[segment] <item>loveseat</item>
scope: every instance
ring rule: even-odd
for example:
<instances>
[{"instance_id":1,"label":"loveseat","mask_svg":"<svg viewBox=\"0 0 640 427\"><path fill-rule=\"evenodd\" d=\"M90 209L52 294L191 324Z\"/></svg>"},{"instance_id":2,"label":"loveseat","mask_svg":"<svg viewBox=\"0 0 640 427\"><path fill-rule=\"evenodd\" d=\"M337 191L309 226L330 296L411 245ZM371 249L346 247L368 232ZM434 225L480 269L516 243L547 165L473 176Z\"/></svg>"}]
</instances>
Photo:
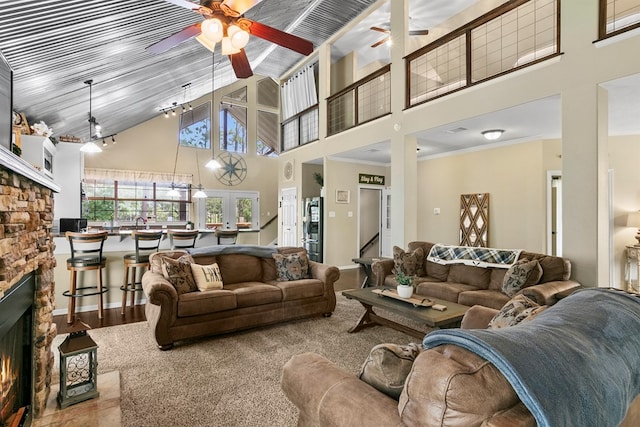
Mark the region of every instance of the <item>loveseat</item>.
<instances>
[{"instance_id":1,"label":"loveseat","mask_svg":"<svg viewBox=\"0 0 640 427\"><path fill-rule=\"evenodd\" d=\"M159 347L164 350L170 349L177 341L231 332L316 315L330 316L335 308L336 300L333 284L340 276L339 270L335 267L307 260L305 248L243 245L225 245L191 249L187 251L163 251L150 255L150 269L142 276L142 285L146 298L145 314L153 335ZM202 272L193 276L199 282L192 282L188 274ZM183 271L187 279L182 278Z\"/></svg>"},{"instance_id":2,"label":"loveseat","mask_svg":"<svg viewBox=\"0 0 640 427\"><path fill-rule=\"evenodd\" d=\"M416 294L445 300L468 306L479 305L497 309L501 308L513 295L504 292L505 276L515 267L520 266L524 262L536 265L536 276L530 276L519 291L543 305L550 305L556 302L558 293L569 291L580 287L579 283L570 279L571 271L571 262L565 258L518 250L504 250L488 248L471 248L456 246L437 245L440 251L432 250L436 244L422 241L409 242L407 252L400 248L394 246L394 259L383 259L375 261L372 266L375 285L393 287L397 285L394 275L395 268L403 263L412 265L413 270L407 273L414 276L413 283ZM444 253L459 255L459 259L428 257L433 254ZM467 256L472 251L486 251Z\"/></svg>"},{"instance_id":3,"label":"loveseat","mask_svg":"<svg viewBox=\"0 0 640 427\"><path fill-rule=\"evenodd\" d=\"M383 390L338 367L323 356L313 353L295 355L284 365L281 385L286 396L299 410L298 426L405 426L492 427L575 426L585 427L640 426L640 337L636 332L640 325L640 298L619 291L599 289L581 289L543 311L528 322L497 330L459 329L438 330L426 335L422 343L424 348L413 361L399 397L395 399ZM462 326L486 324L488 308L477 306L467 312Z\"/></svg>"}]
</instances>

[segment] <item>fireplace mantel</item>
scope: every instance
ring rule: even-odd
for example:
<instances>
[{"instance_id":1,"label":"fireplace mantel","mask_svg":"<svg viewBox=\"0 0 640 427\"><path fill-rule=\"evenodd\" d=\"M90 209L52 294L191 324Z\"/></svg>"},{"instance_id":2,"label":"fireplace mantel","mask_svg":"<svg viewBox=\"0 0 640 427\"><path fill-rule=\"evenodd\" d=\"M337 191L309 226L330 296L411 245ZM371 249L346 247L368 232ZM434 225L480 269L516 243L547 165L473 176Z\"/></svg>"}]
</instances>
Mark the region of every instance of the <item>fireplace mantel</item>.
<instances>
[{"instance_id":1,"label":"fireplace mantel","mask_svg":"<svg viewBox=\"0 0 640 427\"><path fill-rule=\"evenodd\" d=\"M0 145L0 165L37 183L58 193L61 191L61 187L26 161L12 153Z\"/></svg>"}]
</instances>

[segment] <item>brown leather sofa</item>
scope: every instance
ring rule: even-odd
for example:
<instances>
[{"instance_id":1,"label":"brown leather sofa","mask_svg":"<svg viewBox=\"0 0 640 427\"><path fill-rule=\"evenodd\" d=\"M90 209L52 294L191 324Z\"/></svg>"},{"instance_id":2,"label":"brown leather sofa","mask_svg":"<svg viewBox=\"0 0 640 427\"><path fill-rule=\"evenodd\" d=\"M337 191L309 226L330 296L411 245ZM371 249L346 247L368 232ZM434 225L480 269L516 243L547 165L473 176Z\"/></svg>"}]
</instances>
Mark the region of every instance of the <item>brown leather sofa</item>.
<instances>
[{"instance_id":1,"label":"brown leather sofa","mask_svg":"<svg viewBox=\"0 0 640 427\"><path fill-rule=\"evenodd\" d=\"M160 348L164 350L172 348L175 342L188 339L226 333L316 315L330 316L335 308L336 300L333 284L341 276L337 267L309 261L310 278L280 282L272 253L286 254L304 251L304 248L284 248L244 245L228 245L188 250L195 263L203 265L218 264L224 285L223 289L190 292L179 295L174 286L162 274L161 257L179 258L187 251L163 251L150 256L150 269L142 276L142 287L147 299L145 311L152 333Z\"/></svg>"},{"instance_id":2,"label":"brown leather sofa","mask_svg":"<svg viewBox=\"0 0 640 427\"><path fill-rule=\"evenodd\" d=\"M314 353L306 353L294 356L284 365L281 385L286 396L299 410L298 426L321 427L340 426L423 426L456 427L536 427L536 422L532 414L520 400L512 387L495 366L470 351L452 344L446 344L422 352L416 357L399 400L390 397L360 379L353 373L344 371L324 357ZM476 306L469 310L462 323L463 327L484 327L496 311L482 306ZM640 425L640 397L636 397L628 408L626 417L620 426L627 427ZM567 399L563 404L577 404L573 396L560 396Z\"/></svg>"},{"instance_id":3,"label":"brown leather sofa","mask_svg":"<svg viewBox=\"0 0 640 427\"><path fill-rule=\"evenodd\" d=\"M425 275L414 278L415 293L423 296L437 298L468 306L472 306L477 304L496 309L500 308L512 298L502 291L502 285L507 269L492 267L480 267L461 264L455 264L443 265L427 260L427 255L434 243L419 241L409 242L407 253L412 252L421 247L425 255L423 269ZM522 251L518 259L538 260L542 270L542 276L537 284L526 287L522 292L542 305L550 305L556 302L556 294L581 287L579 283L570 279L571 271L571 265L569 260L565 258L530 252ZM394 259L383 259L373 263L372 268L375 286L384 286L393 287L397 285L394 275Z\"/></svg>"}]
</instances>

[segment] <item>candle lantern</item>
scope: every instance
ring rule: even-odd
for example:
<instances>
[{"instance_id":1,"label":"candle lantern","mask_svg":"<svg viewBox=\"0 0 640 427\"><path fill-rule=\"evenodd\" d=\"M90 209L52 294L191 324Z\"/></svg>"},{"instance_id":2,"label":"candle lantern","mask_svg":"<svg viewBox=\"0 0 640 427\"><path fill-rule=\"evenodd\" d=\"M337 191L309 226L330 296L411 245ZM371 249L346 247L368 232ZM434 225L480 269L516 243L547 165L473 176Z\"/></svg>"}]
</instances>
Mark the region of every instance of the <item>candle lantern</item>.
<instances>
[{"instance_id":1,"label":"candle lantern","mask_svg":"<svg viewBox=\"0 0 640 427\"><path fill-rule=\"evenodd\" d=\"M99 396L97 388L97 352L98 346L88 334L86 330L91 328L78 320L67 337L58 348L60 355L60 388L57 398L60 409Z\"/></svg>"}]
</instances>

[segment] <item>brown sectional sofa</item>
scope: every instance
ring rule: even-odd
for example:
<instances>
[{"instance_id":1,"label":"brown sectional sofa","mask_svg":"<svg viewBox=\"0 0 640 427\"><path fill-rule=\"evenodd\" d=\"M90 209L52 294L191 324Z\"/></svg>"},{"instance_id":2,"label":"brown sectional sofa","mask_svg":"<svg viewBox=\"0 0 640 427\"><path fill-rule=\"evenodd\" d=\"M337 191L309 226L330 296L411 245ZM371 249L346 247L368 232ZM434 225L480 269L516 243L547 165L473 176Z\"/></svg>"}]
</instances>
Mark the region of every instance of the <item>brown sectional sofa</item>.
<instances>
[{"instance_id":1,"label":"brown sectional sofa","mask_svg":"<svg viewBox=\"0 0 640 427\"><path fill-rule=\"evenodd\" d=\"M434 243L419 241L408 243L407 253L414 251L418 248L422 248L425 255L423 269L426 275L414 278L415 293L419 295L447 300L468 306L478 305L499 309L512 298L502 291L502 285L507 269L492 267L481 267L462 264L455 264L443 265L427 260L427 255ZM570 261L564 258L542 254L522 251L518 259L537 260L542 268L542 275L537 284L525 288L522 292L542 305L550 305L556 302L556 294L580 287L578 282L570 280L571 270ZM373 263L372 268L374 274L376 286L386 286L395 287L396 283L393 272L394 268L394 259L383 259Z\"/></svg>"},{"instance_id":2,"label":"brown sectional sofa","mask_svg":"<svg viewBox=\"0 0 640 427\"><path fill-rule=\"evenodd\" d=\"M302 248L282 248L246 245L229 245L193 249L189 251L195 263L203 265L218 264L224 285L222 289L190 292L179 295L176 289L162 274L161 257L177 259L187 252L173 251L158 252L150 257L150 269L143 275L142 286L147 299L145 311L152 333L160 348L164 350L172 348L176 341L219 334L316 315L330 316L335 308L336 300L333 284L341 276L337 267L309 261L310 278L288 281L279 281L273 253L287 254L306 251Z\"/></svg>"},{"instance_id":3,"label":"brown sectional sofa","mask_svg":"<svg viewBox=\"0 0 640 427\"><path fill-rule=\"evenodd\" d=\"M473 352L455 344L443 344L421 351L417 356L407 377L400 397L395 399L357 376L340 368L323 356L313 353L305 353L294 356L284 365L281 386L286 396L299 410L298 426L411 426L466 427L533 427L537 425L535 417L520 399L511 385L496 366ZM609 418L611 404L597 407L599 416L610 420L608 424L598 421L589 425L617 425L627 427L640 425L640 397L635 379L638 372L637 364L621 366L623 388L628 388L627 401L622 402L616 415L624 418L621 422L613 424ZM555 393L562 406L572 407L569 411L583 411L585 405L594 405L609 400L601 396L606 388L604 384L593 389L593 399L579 398L574 394ZM484 328L496 311L483 306L474 306L466 313L462 323L463 328ZM554 375L552 368L548 374L558 382L557 390L566 390L566 385L562 384L562 375ZM558 323L561 330L568 323L563 319L558 319L556 310L552 321ZM597 337L590 342L584 342L585 347L603 345ZM591 316L588 310L581 310L585 324ZM587 425L580 422L567 421L563 425ZM609 327L624 329L627 325L616 324ZM553 355L547 353L546 363L553 359ZM552 354L558 348L551 346L548 350ZM632 344L638 351L638 339ZM509 327L513 331L521 326ZM608 360L600 360L604 366ZM553 315L551 309L545 314ZM614 346L610 352L617 352ZM389 378L398 379L393 374ZM576 375L569 371L568 376Z\"/></svg>"}]
</instances>

